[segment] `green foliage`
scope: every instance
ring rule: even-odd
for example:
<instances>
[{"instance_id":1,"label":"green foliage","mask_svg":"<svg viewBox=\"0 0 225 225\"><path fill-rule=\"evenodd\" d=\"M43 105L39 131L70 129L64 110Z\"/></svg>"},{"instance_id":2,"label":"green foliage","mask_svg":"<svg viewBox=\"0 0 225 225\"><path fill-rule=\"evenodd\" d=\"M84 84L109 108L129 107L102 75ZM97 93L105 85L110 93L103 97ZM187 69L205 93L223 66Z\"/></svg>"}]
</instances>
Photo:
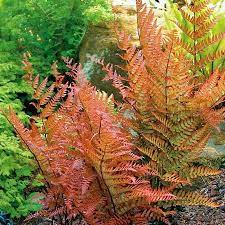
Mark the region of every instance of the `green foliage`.
<instances>
[{"instance_id":1,"label":"green foliage","mask_svg":"<svg viewBox=\"0 0 225 225\"><path fill-rule=\"evenodd\" d=\"M10 129L5 126L5 131L1 131L0 138L0 182L0 209L5 212L10 213L12 217L16 217L25 216L30 212L39 208L39 205L32 202L29 195L25 197L25 190L30 183L31 176L33 168L30 166L31 160L31 155L29 152L20 150L22 149L18 141L12 134Z\"/></svg>"},{"instance_id":2,"label":"green foliage","mask_svg":"<svg viewBox=\"0 0 225 225\"><path fill-rule=\"evenodd\" d=\"M41 71L42 78L50 74L50 65L55 61L60 60L62 56L69 56L77 59L79 47L87 27L89 23L98 23L102 20L106 21L111 18L110 7L105 0L24 0L0 0L0 81L0 109L7 109L9 105L13 107L18 112L21 119L25 122L29 119L24 112L29 114L32 109L28 104L31 92L31 90L22 78L23 74L21 67L22 53L29 51L32 55L32 62L36 65L35 70ZM30 212L37 209L37 205L32 203L28 194L26 194L27 187L31 185L30 181L33 170L31 164L32 160L32 156L23 150L12 130L5 119L0 114L0 209L8 213L13 217L25 216ZM32 186L41 186L39 182L33 181Z\"/></svg>"},{"instance_id":3,"label":"green foliage","mask_svg":"<svg viewBox=\"0 0 225 225\"><path fill-rule=\"evenodd\" d=\"M84 34L89 23L98 23L102 20L106 21L111 18L109 3L108 5L105 0L52 0L46 1L42 0L40 1L30 0L26 1L22 0L6 0L2 2L6 5L1 16L3 18L2 23L6 24L3 28L3 32L11 37L21 52L29 51L33 56L33 61L39 71L46 75L49 71L50 66L54 61L58 60L63 56L67 56L77 58L78 56L78 50ZM8 18L7 15L11 15Z\"/></svg>"},{"instance_id":4,"label":"green foliage","mask_svg":"<svg viewBox=\"0 0 225 225\"><path fill-rule=\"evenodd\" d=\"M34 209L31 202L24 195L24 190L29 183L30 176L32 172L31 166L29 166L31 155L21 150L21 146L5 119L0 114L0 200L0 209L5 212L10 213L12 217L18 217L26 215ZM3 32L1 32L0 70L0 109L7 109L9 104L17 110L22 110L23 108L24 97L29 93L29 89L25 82L21 80L22 74L19 63L20 59L17 52L17 47L15 42L9 39L4 39ZM25 120L24 112L19 115Z\"/></svg>"}]
</instances>

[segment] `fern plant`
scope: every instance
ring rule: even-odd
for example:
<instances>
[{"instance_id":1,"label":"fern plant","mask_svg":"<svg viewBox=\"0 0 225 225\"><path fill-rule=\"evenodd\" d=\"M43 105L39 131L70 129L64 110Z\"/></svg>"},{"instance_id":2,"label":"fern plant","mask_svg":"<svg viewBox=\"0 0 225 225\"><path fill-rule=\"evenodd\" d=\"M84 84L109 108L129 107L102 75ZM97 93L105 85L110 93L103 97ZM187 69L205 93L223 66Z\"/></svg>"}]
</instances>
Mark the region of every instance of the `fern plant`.
<instances>
[{"instance_id":1,"label":"fern plant","mask_svg":"<svg viewBox=\"0 0 225 225\"><path fill-rule=\"evenodd\" d=\"M27 215L34 210L40 208L31 201L31 196L25 195L26 190L31 183L32 177L32 172L36 169L31 167L31 154L28 153L21 149L21 146L18 140L15 136L11 127L2 115L0 115L0 188L0 210L4 212L9 213L12 218L16 218ZM22 75L18 60L19 59L18 55L13 55L12 52L16 53L17 47L8 40L3 40L1 35L0 54L0 109L7 109L9 104L16 110L20 112L19 116L25 123L27 116L22 111L24 101L31 89L27 86L26 82L21 79ZM5 33L1 32L2 36Z\"/></svg>"},{"instance_id":2,"label":"fern plant","mask_svg":"<svg viewBox=\"0 0 225 225\"><path fill-rule=\"evenodd\" d=\"M177 190L174 192L178 199L170 202L176 205L194 205L199 204L211 206L217 205L203 198L197 193L190 193L181 187L189 184L198 177L219 174L218 170L201 166L198 166L199 157L205 146L210 136L212 129L217 128L224 118L224 107L218 107L225 97L225 88L224 83L225 73L215 70L206 80L196 84L193 67L196 62L187 58L185 53L180 50L180 41L176 31L168 32L159 27L154 17L153 11L148 11L146 5L139 0L137 0L137 7L138 27L140 43L140 50L131 44L130 37L124 32L118 32L119 48L125 52L121 57L126 61L127 78L122 77L114 70L113 66L109 64L105 66L102 61L99 62L107 73L106 80L112 80L113 85L119 89L124 101L121 106L121 120L124 121L123 115L130 114L123 124L128 129L132 128L133 142L138 153L146 158L141 162L150 168L155 170L157 178L152 180L152 184L163 186L170 184L177 184Z\"/></svg>"},{"instance_id":3,"label":"fern plant","mask_svg":"<svg viewBox=\"0 0 225 225\"><path fill-rule=\"evenodd\" d=\"M25 77L30 81L34 89L35 106L38 114L30 118L30 128L25 128L11 108L7 117L13 125L23 144L33 154L47 188L43 192L43 197L42 201L43 209L29 217L30 219L39 216L49 217L61 224L68 224L79 219L91 225L102 224L147 224L149 220L155 219L168 222L165 216L172 214L172 210L165 212L155 204L159 201L169 201L177 198L171 192L175 186L155 188L151 185L149 179L156 172L148 167L137 162L141 157L133 153L134 147L130 140L129 134L118 124L117 115L115 113L113 99L104 93L98 91L88 82L79 65L73 65L71 60L65 60L70 71L64 75L59 73L55 65L52 67L56 80L50 87L46 87L47 79L40 82L39 76L33 77L32 65L26 59L24 62L27 73Z\"/></svg>"}]
</instances>

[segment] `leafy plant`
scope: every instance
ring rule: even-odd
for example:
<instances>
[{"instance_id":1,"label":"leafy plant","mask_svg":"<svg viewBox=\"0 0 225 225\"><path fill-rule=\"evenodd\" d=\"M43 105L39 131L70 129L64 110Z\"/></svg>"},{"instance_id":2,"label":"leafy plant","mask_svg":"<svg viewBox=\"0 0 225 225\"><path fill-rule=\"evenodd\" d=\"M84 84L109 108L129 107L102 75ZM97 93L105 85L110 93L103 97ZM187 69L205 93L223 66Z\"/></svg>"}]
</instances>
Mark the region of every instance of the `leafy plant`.
<instances>
[{"instance_id":1,"label":"leafy plant","mask_svg":"<svg viewBox=\"0 0 225 225\"><path fill-rule=\"evenodd\" d=\"M32 173L35 169L35 165L31 165L31 154L23 150L21 150L21 146L16 138L12 136L10 138L10 133L2 132L0 136L1 137L0 152L0 184L1 188L0 193L0 209L3 211L8 213L12 218L16 217L25 216L41 207L39 205L32 201L32 195L26 191L28 186L31 191L32 189Z\"/></svg>"},{"instance_id":2,"label":"leafy plant","mask_svg":"<svg viewBox=\"0 0 225 225\"><path fill-rule=\"evenodd\" d=\"M43 209L29 218L40 216L51 217L60 224L68 224L79 219L90 224L145 224L152 219L156 219L168 222L165 216L174 212L165 212L154 204L159 201L176 199L170 192L175 187L157 188L151 187L148 177L155 173L146 166L138 164L137 160L141 158L133 153L133 146L130 142L128 133L118 125L118 121L114 109L113 99L104 93L98 91L88 82L79 65L73 65L71 60L66 60L68 67L71 71L62 76L54 67L55 82L50 87L46 88L47 80L39 81L39 76L33 77L31 64L25 60L25 68L27 72L26 78L31 81L34 91L35 102L33 103L39 113L30 119L30 129L25 128L11 108L8 117L24 145L33 154L40 171L44 177L43 181L47 189L43 191L44 197L41 201Z\"/></svg>"},{"instance_id":3,"label":"leafy plant","mask_svg":"<svg viewBox=\"0 0 225 225\"><path fill-rule=\"evenodd\" d=\"M49 66L55 61L61 58L61 56L69 56L77 59L78 55L78 50L84 34L88 25L91 23L97 24L103 20L106 21L111 19L110 7L106 0L91 0L87 1L77 0L70 1L68 0L64 1L60 0L40 1L28 0L30 1L4 0L2 4L2 8L4 11L2 15L4 24L2 29L5 40L8 36L17 45L19 52L29 52L33 55L32 59L36 68L46 75L50 73Z\"/></svg>"},{"instance_id":4,"label":"leafy plant","mask_svg":"<svg viewBox=\"0 0 225 225\"><path fill-rule=\"evenodd\" d=\"M169 203L185 205L194 205L198 204L211 205L207 200L203 200L198 193L190 193L181 187L189 184L198 177L219 174L218 170L198 165L199 157L205 146L211 134L213 128L217 128L220 123L224 120L224 114L225 108L219 104L224 100L225 92L225 88L224 83L225 73L217 70L210 74L209 78L196 84L193 67L194 63L191 59L187 59L186 55L183 51L179 51L180 47L180 43L176 31L166 32L162 28L157 25L153 11L148 11L145 5L141 1L137 0L137 7L138 27L140 43L140 50L131 44L130 37L124 32L118 32L119 38L119 48L125 52L121 57L126 63L127 79L118 74L110 64L106 66L101 60L100 63L108 74L106 79L111 80L114 86L119 89L124 101L120 106L122 115L128 115L127 121L122 124L128 129L132 128L133 142L136 147L136 151L145 158L142 163L147 166L157 174L157 179L152 179L152 183L158 186L164 186L169 183L178 185L174 194L179 198Z\"/></svg>"},{"instance_id":5,"label":"leafy plant","mask_svg":"<svg viewBox=\"0 0 225 225\"><path fill-rule=\"evenodd\" d=\"M0 188L0 209L8 213L13 217L18 217L27 215L36 207L30 200L25 197L24 192L27 186L30 182L32 172L35 168L30 167L31 159L31 155L23 151L19 142L13 133L12 129L2 115L0 115ZM26 121L26 115L22 112L23 106L23 101L29 91L29 88L26 83L19 78L22 74L21 70L14 60L19 60L11 53L16 51L16 48L11 41L1 41L0 68L0 109L7 109L9 104L16 110L20 111L19 116L24 121ZM18 98L20 96L20 101Z\"/></svg>"}]
</instances>

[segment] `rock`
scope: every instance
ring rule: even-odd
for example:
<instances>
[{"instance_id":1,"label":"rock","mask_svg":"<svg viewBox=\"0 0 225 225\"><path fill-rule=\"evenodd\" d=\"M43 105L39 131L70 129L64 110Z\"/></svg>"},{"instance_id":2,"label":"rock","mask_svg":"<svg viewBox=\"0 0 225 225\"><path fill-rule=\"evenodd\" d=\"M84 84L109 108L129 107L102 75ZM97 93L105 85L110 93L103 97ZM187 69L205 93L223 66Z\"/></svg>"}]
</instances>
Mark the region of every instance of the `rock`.
<instances>
[{"instance_id":1,"label":"rock","mask_svg":"<svg viewBox=\"0 0 225 225\"><path fill-rule=\"evenodd\" d=\"M116 99L119 99L120 97L117 91L111 86L109 82L103 81L102 80L105 75L102 71L100 66L95 63L92 59L104 59L105 63L112 63L112 64L121 66L124 64L118 55L122 53L117 48L117 38L115 33L114 24L115 26L114 20L110 22L90 26L87 31L81 45L79 56L79 60L83 67L86 74L91 81L97 88L102 90L110 94L114 93ZM133 36L134 42L138 42L136 13L135 9L132 5L125 5L126 1L119 1L120 5L116 5L116 0L114 3L113 12L118 21L119 26L122 31L124 29ZM121 70L118 71L122 74Z\"/></svg>"},{"instance_id":2,"label":"rock","mask_svg":"<svg viewBox=\"0 0 225 225\"><path fill-rule=\"evenodd\" d=\"M202 158L209 159L216 159L221 158L224 154L220 151L218 150L216 146L211 147L210 144L206 147L205 147L201 155Z\"/></svg>"},{"instance_id":3,"label":"rock","mask_svg":"<svg viewBox=\"0 0 225 225\"><path fill-rule=\"evenodd\" d=\"M220 207L221 210L225 212L225 205L224 205Z\"/></svg>"},{"instance_id":4,"label":"rock","mask_svg":"<svg viewBox=\"0 0 225 225\"><path fill-rule=\"evenodd\" d=\"M139 46L138 36L137 29L137 24L136 9L135 4L136 0L112 0L112 9L114 16L114 20L110 22L103 22L100 24L90 26L87 31L85 35L82 43L80 49L79 60L83 67L86 74L91 81L97 88L102 90L110 94L114 93L116 99L120 99L120 95L119 95L117 90L112 87L109 82L102 81L102 78L106 75L102 71L100 66L93 62L92 58L99 59L103 59L107 63L111 63L118 66L122 67L124 63L118 55L122 53L118 50L117 43L117 38L114 27L115 21L119 26L119 30L125 30L127 33L132 35L133 43ZM155 13L159 19L157 24L162 24L162 10L156 10ZM124 72L117 68L122 76L126 74ZM149 0L142 0L149 6Z\"/></svg>"},{"instance_id":5,"label":"rock","mask_svg":"<svg viewBox=\"0 0 225 225\"><path fill-rule=\"evenodd\" d=\"M220 189L219 191L222 196L225 196L225 189Z\"/></svg>"}]
</instances>

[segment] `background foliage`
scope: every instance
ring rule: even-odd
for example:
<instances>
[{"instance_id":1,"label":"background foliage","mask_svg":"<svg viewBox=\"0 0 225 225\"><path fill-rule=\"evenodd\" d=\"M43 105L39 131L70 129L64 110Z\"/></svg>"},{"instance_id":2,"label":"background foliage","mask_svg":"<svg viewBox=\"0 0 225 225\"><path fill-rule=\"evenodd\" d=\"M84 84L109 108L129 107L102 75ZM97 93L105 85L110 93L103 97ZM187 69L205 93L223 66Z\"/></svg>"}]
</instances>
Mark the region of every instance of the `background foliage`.
<instances>
[{"instance_id":1,"label":"background foliage","mask_svg":"<svg viewBox=\"0 0 225 225\"><path fill-rule=\"evenodd\" d=\"M196 15L202 15L203 18L203 11L208 18L208 21L215 19L216 23L212 25L206 34L201 36L197 39L196 43L201 41L207 38L211 38L219 34L223 34L225 30L225 19L224 12L225 2L222 0L216 0L212 1L209 1L208 10L212 10L207 12L206 8L202 7L201 12L197 12ZM180 9L179 4L172 4L172 0L168 0L168 9L165 13L165 20L169 29L173 29L177 27L175 24L176 23L180 24L187 31L193 30L195 25L189 21L183 15ZM223 37L221 39L213 43L208 45L204 50L204 51L198 54L198 58L203 58L217 52L223 52L225 48L225 41ZM205 65L205 68L201 72L206 75L212 73L213 69L217 67L224 68L225 64L225 57L219 57L211 62ZM193 41L188 34L183 31L185 30L181 30L181 38L186 45L192 45ZM182 9L187 15L191 15L186 6ZM188 56L191 58L194 56L187 52Z\"/></svg>"},{"instance_id":2,"label":"background foliage","mask_svg":"<svg viewBox=\"0 0 225 225\"><path fill-rule=\"evenodd\" d=\"M19 117L24 121L28 120L25 112L29 115L31 109L28 104L31 91L28 86L22 78L23 75L21 62L23 53L29 51L32 55L32 61L35 66L35 70L41 71L41 78L50 74L50 66L54 61L61 60L61 56L68 56L78 60L78 53L79 47L88 25L91 23L98 23L102 20L107 20L111 19L111 9L106 0L25 0L0 0L0 68L0 109L6 109L10 104L16 111L20 111ZM34 165L30 166L31 162L31 155L23 151L11 128L3 117L0 115L0 209L11 214L12 217L18 217L27 215L31 211L38 209L38 205L32 205L30 200L31 196L26 196L26 189L30 181L32 172Z\"/></svg>"}]
</instances>

